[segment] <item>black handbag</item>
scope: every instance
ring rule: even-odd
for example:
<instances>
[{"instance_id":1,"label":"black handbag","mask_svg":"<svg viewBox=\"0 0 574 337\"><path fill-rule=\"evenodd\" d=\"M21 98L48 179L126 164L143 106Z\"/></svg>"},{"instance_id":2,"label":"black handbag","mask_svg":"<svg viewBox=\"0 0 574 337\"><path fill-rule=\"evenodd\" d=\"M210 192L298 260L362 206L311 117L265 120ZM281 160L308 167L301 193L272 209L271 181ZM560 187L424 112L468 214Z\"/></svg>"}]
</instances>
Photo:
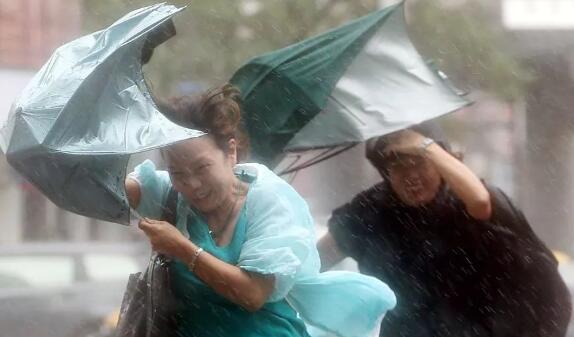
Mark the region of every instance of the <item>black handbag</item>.
<instances>
[{"instance_id":1,"label":"black handbag","mask_svg":"<svg viewBox=\"0 0 574 337\"><path fill-rule=\"evenodd\" d=\"M176 335L177 323L177 315L179 304L172 291L170 276L170 260L167 256L153 252L148 265L145 271L130 275L125 293L122 301L119 318L115 333L116 337L167 337ZM172 189L169 194L162 216L162 220L175 224L176 215L177 193Z\"/></svg>"}]
</instances>

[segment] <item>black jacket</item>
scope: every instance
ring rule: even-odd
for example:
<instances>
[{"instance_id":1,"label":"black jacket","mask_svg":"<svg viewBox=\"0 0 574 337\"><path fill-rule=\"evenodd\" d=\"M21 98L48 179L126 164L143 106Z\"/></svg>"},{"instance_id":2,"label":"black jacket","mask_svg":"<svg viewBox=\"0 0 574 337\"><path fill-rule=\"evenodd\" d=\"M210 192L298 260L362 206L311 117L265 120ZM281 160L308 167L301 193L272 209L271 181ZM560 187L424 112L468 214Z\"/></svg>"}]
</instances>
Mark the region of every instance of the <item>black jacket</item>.
<instances>
[{"instance_id":1,"label":"black jacket","mask_svg":"<svg viewBox=\"0 0 574 337\"><path fill-rule=\"evenodd\" d=\"M413 208L401 203L386 183L381 183L358 195L349 203L334 211L329 223L329 230L342 251L357 260L361 272L377 277L388 284L397 293L398 307L387 315L382 326L381 336L563 336L570 316L569 294L557 271L557 262L551 252L535 234L523 215L500 189L488 187L492 201L493 212L490 221L480 221L469 217L462 202L447 187L443 186L434 201L425 207Z\"/></svg>"}]
</instances>

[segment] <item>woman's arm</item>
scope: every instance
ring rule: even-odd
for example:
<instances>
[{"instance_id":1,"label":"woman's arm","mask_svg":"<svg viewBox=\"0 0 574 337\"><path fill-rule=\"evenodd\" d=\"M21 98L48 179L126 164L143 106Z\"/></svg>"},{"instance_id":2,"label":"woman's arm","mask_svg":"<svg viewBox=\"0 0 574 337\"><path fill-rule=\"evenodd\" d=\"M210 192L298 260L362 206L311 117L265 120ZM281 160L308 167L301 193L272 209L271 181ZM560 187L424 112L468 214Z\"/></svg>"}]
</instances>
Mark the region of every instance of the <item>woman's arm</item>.
<instances>
[{"instance_id":1,"label":"woman's arm","mask_svg":"<svg viewBox=\"0 0 574 337\"><path fill-rule=\"evenodd\" d=\"M486 220L490 219L492 212L491 200L489 192L480 180L468 167L437 144L435 143L427 147L426 151L426 156L435 166L447 184L453 191L464 203L467 211L473 218L480 220Z\"/></svg>"},{"instance_id":2,"label":"woman's arm","mask_svg":"<svg viewBox=\"0 0 574 337\"><path fill-rule=\"evenodd\" d=\"M138 182L137 181L133 179L128 177L125 181L125 186L126 194L128 199L129 205L132 209L136 209L139 205L141 198L141 189Z\"/></svg>"},{"instance_id":3,"label":"woman's arm","mask_svg":"<svg viewBox=\"0 0 574 337\"><path fill-rule=\"evenodd\" d=\"M393 143L386 147L385 152L400 152L404 153L424 156L431 161L447 184L453 191L464 203L467 211L473 218L480 220L486 220L490 219L492 211L491 201L489 192L480 180L469 168L439 145L434 143L424 149L422 146L425 137L419 133L408 129L403 131L398 132L394 139Z\"/></svg>"},{"instance_id":4,"label":"woman's arm","mask_svg":"<svg viewBox=\"0 0 574 337\"><path fill-rule=\"evenodd\" d=\"M222 261L206 252L202 252L196 259L193 272L199 278L219 294L236 304L251 312L259 310L266 302L273 291L275 282L274 277L247 272L240 268ZM166 222L146 219L141 221L139 225L149 238L154 250L177 258L189 265L197 251L198 247L192 242L188 240L173 226Z\"/></svg>"},{"instance_id":5,"label":"woman's arm","mask_svg":"<svg viewBox=\"0 0 574 337\"><path fill-rule=\"evenodd\" d=\"M197 258L193 272L199 278L207 284L219 294L249 311L254 312L260 309L265 303L271 294L274 288L274 275L266 276L259 274L248 272L238 267L222 261L206 252L202 252ZM182 247L182 252L180 258L188 264L198 248L192 242L188 241Z\"/></svg>"},{"instance_id":6,"label":"woman's arm","mask_svg":"<svg viewBox=\"0 0 574 337\"><path fill-rule=\"evenodd\" d=\"M346 257L340 249L337 244L331 233L327 232L317 243L317 248L319 252L321 263L321 271L325 271L331 269L335 265L340 262Z\"/></svg>"}]
</instances>

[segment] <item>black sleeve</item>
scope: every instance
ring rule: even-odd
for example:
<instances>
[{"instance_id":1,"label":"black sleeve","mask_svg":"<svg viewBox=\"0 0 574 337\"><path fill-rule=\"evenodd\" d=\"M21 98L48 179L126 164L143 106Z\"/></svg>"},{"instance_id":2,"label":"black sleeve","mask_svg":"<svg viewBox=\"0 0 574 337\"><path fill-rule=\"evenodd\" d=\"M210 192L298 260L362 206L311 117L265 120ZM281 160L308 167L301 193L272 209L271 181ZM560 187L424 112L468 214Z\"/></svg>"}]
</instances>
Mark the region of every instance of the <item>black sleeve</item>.
<instances>
[{"instance_id":1,"label":"black sleeve","mask_svg":"<svg viewBox=\"0 0 574 337\"><path fill-rule=\"evenodd\" d=\"M340 249L344 254L357 260L360 260L363 254L365 245L366 225L364 220L367 216L368 208L364 197L360 196L354 198L351 202L344 205L334 210L331 217L328 222L328 229Z\"/></svg>"},{"instance_id":2,"label":"black sleeve","mask_svg":"<svg viewBox=\"0 0 574 337\"><path fill-rule=\"evenodd\" d=\"M493 225L513 232L523 245L527 246L531 250L543 255L553 263L558 264L553 254L538 236L534 232L523 213L518 209L514 205L508 196L501 190L495 187L487 186L491 197L492 213L490 221Z\"/></svg>"}]
</instances>

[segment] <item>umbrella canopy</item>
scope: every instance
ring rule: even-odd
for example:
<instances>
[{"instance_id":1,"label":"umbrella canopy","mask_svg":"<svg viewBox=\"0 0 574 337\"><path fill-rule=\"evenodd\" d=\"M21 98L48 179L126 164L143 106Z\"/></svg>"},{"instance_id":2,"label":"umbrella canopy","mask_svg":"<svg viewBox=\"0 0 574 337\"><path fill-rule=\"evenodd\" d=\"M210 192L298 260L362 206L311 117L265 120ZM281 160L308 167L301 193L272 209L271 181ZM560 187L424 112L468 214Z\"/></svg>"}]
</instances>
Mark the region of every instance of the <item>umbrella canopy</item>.
<instances>
[{"instance_id":1,"label":"umbrella canopy","mask_svg":"<svg viewBox=\"0 0 574 337\"><path fill-rule=\"evenodd\" d=\"M233 75L231 82L242 90L245 125L252 139L253 152L257 160L273 166L289 151L301 151L318 148L343 146L363 141L372 137L390 133L458 109L468 104L445 80L442 74L430 67L418 53L408 37L404 17L404 2L365 16L333 30L279 50L256 57L243 66Z\"/></svg>"},{"instance_id":2,"label":"umbrella canopy","mask_svg":"<svg viewBox=\"0 0 574 337\"><path fill-rule=\"evenodd\" d=\"M182 9L160 3L131 12L104 30L83 37L61 46L35 76L14 104L7 122L0 131L0 145L10 164L58 206L82 215L124 224L129 223L129 207L126 199L124 183L129 155L202 135L199 131L183 128L173 123L161 114L152 99L142 74L142 64L148 61L154 48L176 33L171 18Z\"/></svg>"}]
</instances>

